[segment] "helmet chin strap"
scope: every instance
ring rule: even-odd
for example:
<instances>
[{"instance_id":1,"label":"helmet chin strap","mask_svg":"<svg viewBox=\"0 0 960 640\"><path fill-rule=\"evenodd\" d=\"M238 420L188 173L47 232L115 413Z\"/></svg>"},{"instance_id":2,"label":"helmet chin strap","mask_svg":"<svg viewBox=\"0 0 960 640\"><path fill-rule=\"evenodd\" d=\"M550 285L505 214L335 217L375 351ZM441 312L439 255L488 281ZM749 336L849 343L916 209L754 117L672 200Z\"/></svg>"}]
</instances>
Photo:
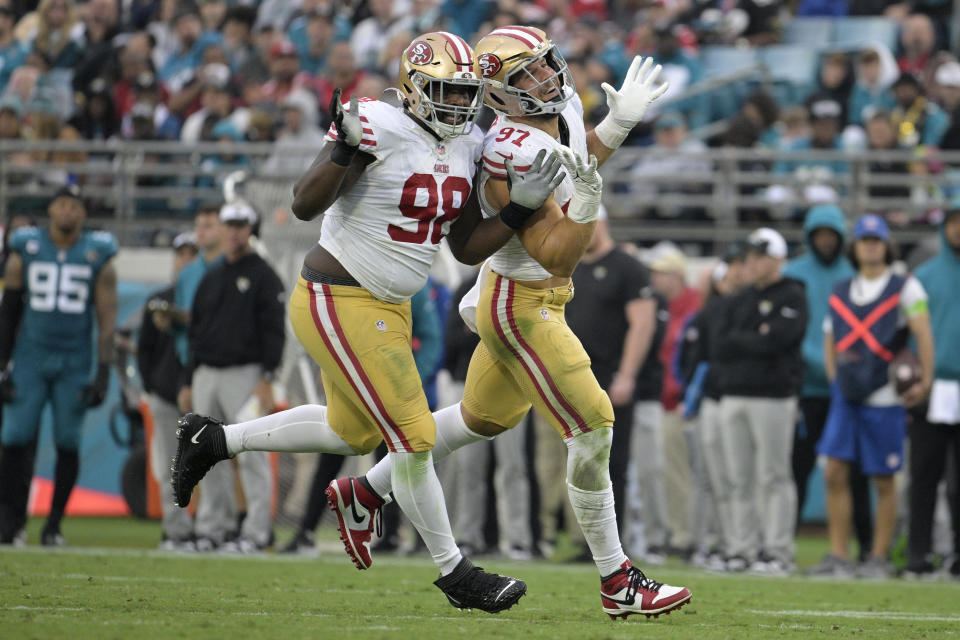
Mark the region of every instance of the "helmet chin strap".
<instances>
[{"instance_id":1,"label":"helmet chin strap","mask_svg":"<svg viewBox=\"0 0 960 640\"><path fill-rule=\"evenodd\" d=\"M421 118L415 115L411 109L408 100L404 99L403 102L403 109L407 116L411 118L415 123L439 141L446 139L431 127Z\"/></svg>"}]
</instances>

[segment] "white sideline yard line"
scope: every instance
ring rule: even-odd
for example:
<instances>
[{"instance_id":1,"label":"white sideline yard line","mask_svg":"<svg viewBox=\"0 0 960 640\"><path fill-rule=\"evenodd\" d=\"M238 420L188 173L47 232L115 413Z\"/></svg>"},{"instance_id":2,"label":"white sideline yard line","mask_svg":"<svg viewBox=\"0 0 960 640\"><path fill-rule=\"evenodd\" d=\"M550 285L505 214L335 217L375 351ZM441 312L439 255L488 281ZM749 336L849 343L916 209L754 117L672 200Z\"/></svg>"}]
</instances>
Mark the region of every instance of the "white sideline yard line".
<instances>
[{"instance_id":1,"label":"white sideline yard line","mask_svg":"<svg viewBox=\"0 0 960 640\"><path fill-rule=\"evenodd\" d=\"M43 573L24 573L23 576L27 577L61 579L75 579L87 581L92 580L112 581L121 582L150 582L183 583L188 581L182 578L162 577L156 576L152 577L144 576L121 576L101 575L94 573L69 573L65 574Z\"/></svg>"},{"instance_id":2,"label":"white sideline yard line","mask_svg":"<svg viewBox=\"0 0 960 640\"><path fill-rule=\"evenodd\" d=\"M341 618L342 614L336 613L292 612L244 611L219 611L217 616L252 617L281 617L288 618L292 617L311 618ZM462 616L439 615L433 616L426 614L410 615L378 614L365 614L365 619L386 621L407 620L421 621L425 619L458 622L467 622L475 620L473 612L464 612ZM97 609L87 607L35 606L16 605L0 607L0 610L13 611L31 611L57 613L66 612L93 612ZM484 622L503 623L511 623L509 618L483 617ZM181 611L177 615L189 615L210 616L210 611ZM118 624L129 624L132 620L125 618L112 621L102 621L103 625ZM145 624L150 622L141 620Z\"/></svg>"},{"instance_id":3,"label":"white sideline yard line","mask_svg":"<svg viewBox=\"0 0 960 640\"><path fill-rule=\"evenodd\" d=\"M797 616L864 619L877 619L922 622L960 622L960 616L948 616L936 614L926 614L914 612L888 611L860 611L842 610L838 611L818 610L763 610L751 609L746 612L760 615L781 616Z\"/></svg>"},{"instance_id":4,"label":"white sideline yard line","mask_svg":"<svg viewBox=\"0 0 960 640\"><path fill-rule=\"evenodd\" d=\"M35 607L20 605L12 606L3 607L3 610L14 611L53 611L57 612L74 611L91 611L92 609L81 607L43 607L39 606Z\"/></svg>"}]
</instances>

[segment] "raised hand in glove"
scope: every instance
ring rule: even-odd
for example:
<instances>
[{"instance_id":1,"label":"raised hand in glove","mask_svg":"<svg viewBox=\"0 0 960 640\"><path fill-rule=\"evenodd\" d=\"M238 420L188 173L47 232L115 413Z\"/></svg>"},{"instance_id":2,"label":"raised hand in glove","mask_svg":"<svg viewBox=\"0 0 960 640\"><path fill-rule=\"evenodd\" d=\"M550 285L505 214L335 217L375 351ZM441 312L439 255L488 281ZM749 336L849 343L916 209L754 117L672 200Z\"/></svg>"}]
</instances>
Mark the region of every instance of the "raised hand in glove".
<instances>
[{"instance_id":1,"label":"raised hand in glove","mask_svg":"<svg viewBox=\"0 0 960 640\"><path fill-rule=\"evenodd\" d=\"M107 393L109 381L110 370L109 365L100 363L98 366L96 375L93 381L85 386L81 393L82 401L86 407L96 407L103 403Z\"/></svg>"},{"instance_id":2,"label":"raised hand in glove","mask_svg":"<svg viewBox=\"0 0 960 640\"><path fill-rule=\"evenodd\" d=\"M337 141L331 155L332 162L344 166L348 166L357 151L362 138L362 124L359 118L359 112L358 99L356 95L351 95L349 111L344 110L341 100L342 90L338 87L333 93L329 107L331 116L338 135Z\"/></svg>"},{"instance_id":3,"label":"raised hand in glove","mask_svg":"<svg viewBox=\"0 0 960 640\"><path fill-rule=\"evenodd\" d=\"M575 222L584 223L593 222L598 218L600 201L602 190L602 179L597 169L597 158L592 154L585 163L580 156L567 148L562 148L557 152L567 173L573 178L574 188L574 194L566 215Z\"/></svg>"},{"instance_id":4,"label":"raised hand in glove","mask_svg":"<svg viewBox=\"0 0 960 640\"><path fill-rule=\"evenodd\" d=\"M5 403L11 402L15 399L16 395L15 389L12 378L12 371L8 366L0 372L0 402Z\"/></svg>"},{"instance_id":5,"label":"raised hand in glove","mask_svg":"<svg viewBox=\"0 0 960 640\"><path fill-rule=\"evenodd\" d=\"M547 149L541 149L535 157L528 171L522 174L516 173L511 159L506 159L504 163L507 174L507 182L510 195L510 202L500 213L501 220L508 226L514 229L520 229L529 217L539 210L564 178L565 174L560 172L562 165L559 158L554 153L544 162Z\"/></svg>"},{"instance_id":6,"label":"raised hand in glove","mask_svg":"<svg viewBox=\"0 0 960 640\"><path fill-rule=\"evenodd\" d=\"M604 82L601 86L606 95L609 113L595 129L598 138L608 148L617 149L635 125L641 122L650 104L666 92L669 86L667 82L655 85L662 68L659 64L652 68L654 58L635 56L619 90Z\"/></svg>"}]
</instances>

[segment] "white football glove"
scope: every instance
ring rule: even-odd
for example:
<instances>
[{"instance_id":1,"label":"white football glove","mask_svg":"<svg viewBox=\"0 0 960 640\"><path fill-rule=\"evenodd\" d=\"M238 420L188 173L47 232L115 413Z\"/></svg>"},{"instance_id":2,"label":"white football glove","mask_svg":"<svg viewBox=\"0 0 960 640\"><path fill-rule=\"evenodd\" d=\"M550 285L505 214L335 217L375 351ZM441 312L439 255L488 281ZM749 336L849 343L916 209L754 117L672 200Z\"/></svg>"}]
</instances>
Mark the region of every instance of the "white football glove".
<instances>
[{"instance_id":1,"label":"white football glove","mask_svg":"<svg viewBox=\"0 0 960 640\"><path fill-rule=\"evenodd\" d=\"M608 148L617 149L635 125L641 122L650 104L666 92L669 86L668 82L655 85L662 68L659 64L650 69L653 64L653 57L644 58L635 55L618 92L610 85L604 82L601 86L606 95L609 113L595 129L598 138Z\"/></svg>"},{"instance_id":2,"label":"white football glove","mask_svg":"<svg viewBox=\"0 0 960 640\"><path fill-rule=\"evenodd\" d=\"M591 154L588 161L584 162L580 156L564 146L557 153L566 172L573 180L574 186L574 194L566 215L572 220L579 223L587 223L595 221L598 217L602 188L602 179L597 170L597 158Z\"/></svg>"}]
</instances>

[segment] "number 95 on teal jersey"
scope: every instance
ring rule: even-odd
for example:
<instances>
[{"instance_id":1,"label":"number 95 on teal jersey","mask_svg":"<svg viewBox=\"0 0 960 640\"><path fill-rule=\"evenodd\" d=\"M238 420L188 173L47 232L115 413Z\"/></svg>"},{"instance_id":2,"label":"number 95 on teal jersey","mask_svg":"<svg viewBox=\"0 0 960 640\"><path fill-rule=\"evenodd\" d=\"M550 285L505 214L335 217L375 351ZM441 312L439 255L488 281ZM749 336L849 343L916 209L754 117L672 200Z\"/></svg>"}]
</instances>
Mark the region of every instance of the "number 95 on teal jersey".
<instances>
[{"instance_id":1,"label":"number 95 on teal jersey","mask_svg":"<svg viewBox=\"0 0 960 640\"><path fill-rule=\"evenodd\" d=\"M23 260L24 312L17 341L20 348L28 345L57 350L85 350L90 348L93 325L94 287L99 271L107 261L117 253L117 244L113 235L103 231L84 231L71 247L62 250L54 245L47 228L22 228L13 233L10 240L10 250L18 253Z\"/></svg>"}]
</instances>

